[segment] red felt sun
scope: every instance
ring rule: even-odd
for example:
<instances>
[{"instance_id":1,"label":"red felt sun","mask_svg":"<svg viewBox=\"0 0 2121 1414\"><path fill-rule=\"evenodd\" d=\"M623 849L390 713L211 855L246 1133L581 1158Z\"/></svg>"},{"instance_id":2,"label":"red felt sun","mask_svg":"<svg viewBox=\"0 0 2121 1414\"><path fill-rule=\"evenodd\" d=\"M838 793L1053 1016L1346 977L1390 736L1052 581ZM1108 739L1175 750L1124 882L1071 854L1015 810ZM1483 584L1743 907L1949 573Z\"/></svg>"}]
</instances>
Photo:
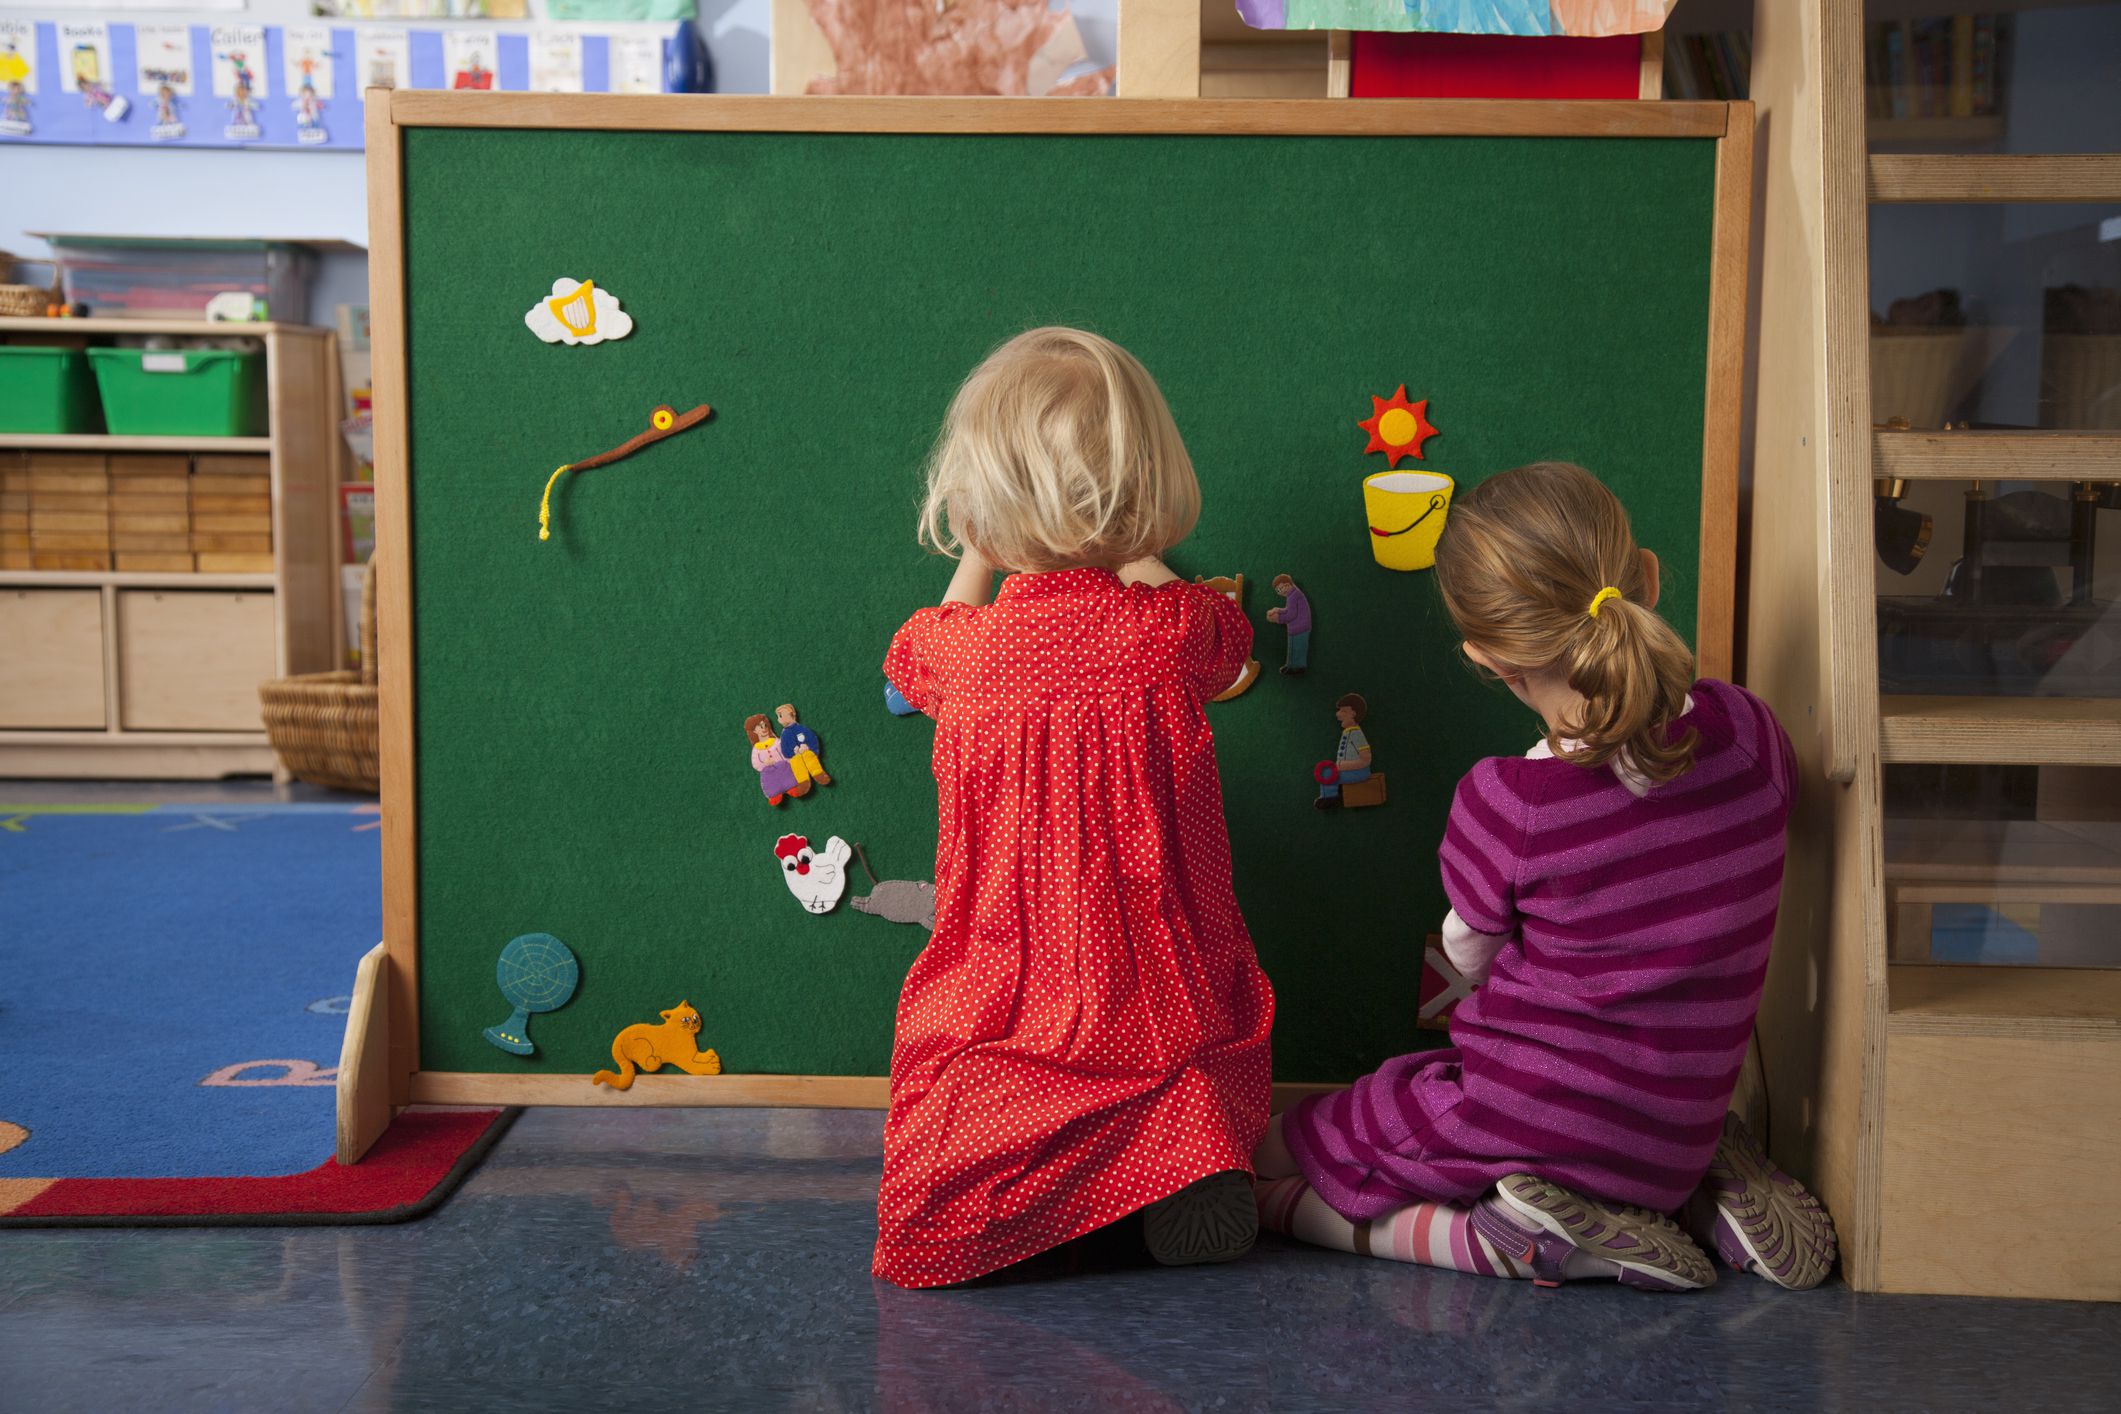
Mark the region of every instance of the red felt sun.
<instances>
[{"instance_id":1,"label":"red felt sun","mask_svg":"<svg viewBox=\"0 0 2121 1414\"><path fill-rule=\"evenodd\" d=\"M1392 467L1405 455L1423 460L1423 442L1438 431L1426 419L1427 399L1410 403L1407 399L1404 385L1400 385L1390 400L1372 397L1373 415L1357 424L1371 435L1364 453L1385 452Z\"/></svg>"}]
</instances>

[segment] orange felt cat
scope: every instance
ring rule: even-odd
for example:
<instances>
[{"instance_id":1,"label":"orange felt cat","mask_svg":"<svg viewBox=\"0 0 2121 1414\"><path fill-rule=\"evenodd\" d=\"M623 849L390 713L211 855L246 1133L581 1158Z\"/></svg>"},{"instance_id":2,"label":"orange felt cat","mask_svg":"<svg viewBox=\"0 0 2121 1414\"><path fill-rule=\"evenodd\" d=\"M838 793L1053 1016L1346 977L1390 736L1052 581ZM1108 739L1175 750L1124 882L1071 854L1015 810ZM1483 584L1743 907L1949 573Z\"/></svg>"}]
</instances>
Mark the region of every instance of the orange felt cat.
<instances>
[{"instance_id":1,"label":"orange felt cat","mask_svg":"<svg viewBox=\"0 0 2121 1414\"><path fill-rule=\"evenodd\" d=\"M600 1070L593 1075L592 1083L605 1084L622 1091L631 1088L637 1070L653 1073L668 1063L692 1075L717 1075L723 1070L718 1054L713 1049L697 1050L696 1038L702 1024L700 1014L683 1000L676 1007L661 1012L662 1024L639 1023L624 1028L615 1038L611 1050L619 1071Z\"/></svg>"}]
</instances>

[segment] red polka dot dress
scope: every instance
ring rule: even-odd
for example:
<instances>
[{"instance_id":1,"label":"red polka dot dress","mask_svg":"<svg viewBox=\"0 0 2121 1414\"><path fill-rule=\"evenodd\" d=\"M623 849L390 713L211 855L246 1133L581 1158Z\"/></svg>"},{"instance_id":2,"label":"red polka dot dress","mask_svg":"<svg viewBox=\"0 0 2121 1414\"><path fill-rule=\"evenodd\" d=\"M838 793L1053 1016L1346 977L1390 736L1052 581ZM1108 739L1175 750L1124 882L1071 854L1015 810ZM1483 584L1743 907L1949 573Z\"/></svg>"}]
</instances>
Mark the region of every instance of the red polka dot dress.
<instances>
[{"instance_id":1,"label":"red polka dot dress","mask_svg":"<svg viewBox=\"0 0 2121 1414\"><path fill-rule=\"evenodd\" d=\"M1108 570L1076 569L1008 577L992 606L945 605L919 611L894 637L884 672L909 702L937 719L933 764L939 799L936 931L907 976L897 1014L874 1273L909 1288L961 1282L1006 1266L1119 1219L1210 1174L1248 1167L1268 1117L1272 998L1235 900L1218 775L1204 703L1236 678L1251 645L1245 616L1221 594L1185 583L1125 586Z\"/></svg>"}]
</instances>

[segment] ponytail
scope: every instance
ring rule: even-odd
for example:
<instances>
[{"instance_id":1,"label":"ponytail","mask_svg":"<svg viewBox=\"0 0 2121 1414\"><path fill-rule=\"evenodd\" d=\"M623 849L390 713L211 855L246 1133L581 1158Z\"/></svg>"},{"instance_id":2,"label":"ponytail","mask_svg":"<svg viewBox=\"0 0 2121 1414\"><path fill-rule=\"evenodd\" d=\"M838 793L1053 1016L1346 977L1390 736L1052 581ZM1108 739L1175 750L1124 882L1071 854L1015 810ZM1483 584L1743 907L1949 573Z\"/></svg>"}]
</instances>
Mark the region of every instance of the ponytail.
<instances>
[{"instance_id":1,"label":"ponytail","mask_svg":"<svg viewBox=\"0 0 2121 1414\"><path fill-rule=\"evenodd\" d=\"M1586 768L1614 762L1655 784L1670 781L1691 767L1699 733L1671 731L1684 712L1695 671L1694 655L1677 633L1649 606L1653 587L1623 507L1609 489L1581 467L1549 461L1500 473L1458 497L1439 543L1435 571L1445 605L1464 638L1518 669L1555 668L1583 701L1581 720L1558 723L1549 741L1556 754ZM1565 752L1560 737L1575 743Z\"/></svg>"}]
</instances>

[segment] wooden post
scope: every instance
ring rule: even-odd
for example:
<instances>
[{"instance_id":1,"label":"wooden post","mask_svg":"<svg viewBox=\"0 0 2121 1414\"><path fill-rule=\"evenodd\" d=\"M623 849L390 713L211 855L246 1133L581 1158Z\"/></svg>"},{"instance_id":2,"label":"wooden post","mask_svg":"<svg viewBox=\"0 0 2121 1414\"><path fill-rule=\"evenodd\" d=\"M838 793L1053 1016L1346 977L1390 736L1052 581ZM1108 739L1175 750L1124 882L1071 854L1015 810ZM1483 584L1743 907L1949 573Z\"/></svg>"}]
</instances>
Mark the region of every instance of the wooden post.
<instances>
[{"instance_id":1,"label":"wooden post","mask_svg":"<svg viewBox=\"0 0 2121 1414\"><path fill-rule=\"evenodd\" d=\"M1335 30L1328 32L1328 50L1327 97L1343 98L1351 96L1352 70L1352 32Z\"/></svg>"},{"instance_id":2,"label":"wooden post","mask_svg":"<svg viewBox=\"0 0 2121 1414\"><path fill-rule=\"evenodd\" d=\"M1126 98L1197 98L1200 94L1200 20L1198 0L1122 0L1119 11L1116 94Z\"/></svg>"}]
</instances>

